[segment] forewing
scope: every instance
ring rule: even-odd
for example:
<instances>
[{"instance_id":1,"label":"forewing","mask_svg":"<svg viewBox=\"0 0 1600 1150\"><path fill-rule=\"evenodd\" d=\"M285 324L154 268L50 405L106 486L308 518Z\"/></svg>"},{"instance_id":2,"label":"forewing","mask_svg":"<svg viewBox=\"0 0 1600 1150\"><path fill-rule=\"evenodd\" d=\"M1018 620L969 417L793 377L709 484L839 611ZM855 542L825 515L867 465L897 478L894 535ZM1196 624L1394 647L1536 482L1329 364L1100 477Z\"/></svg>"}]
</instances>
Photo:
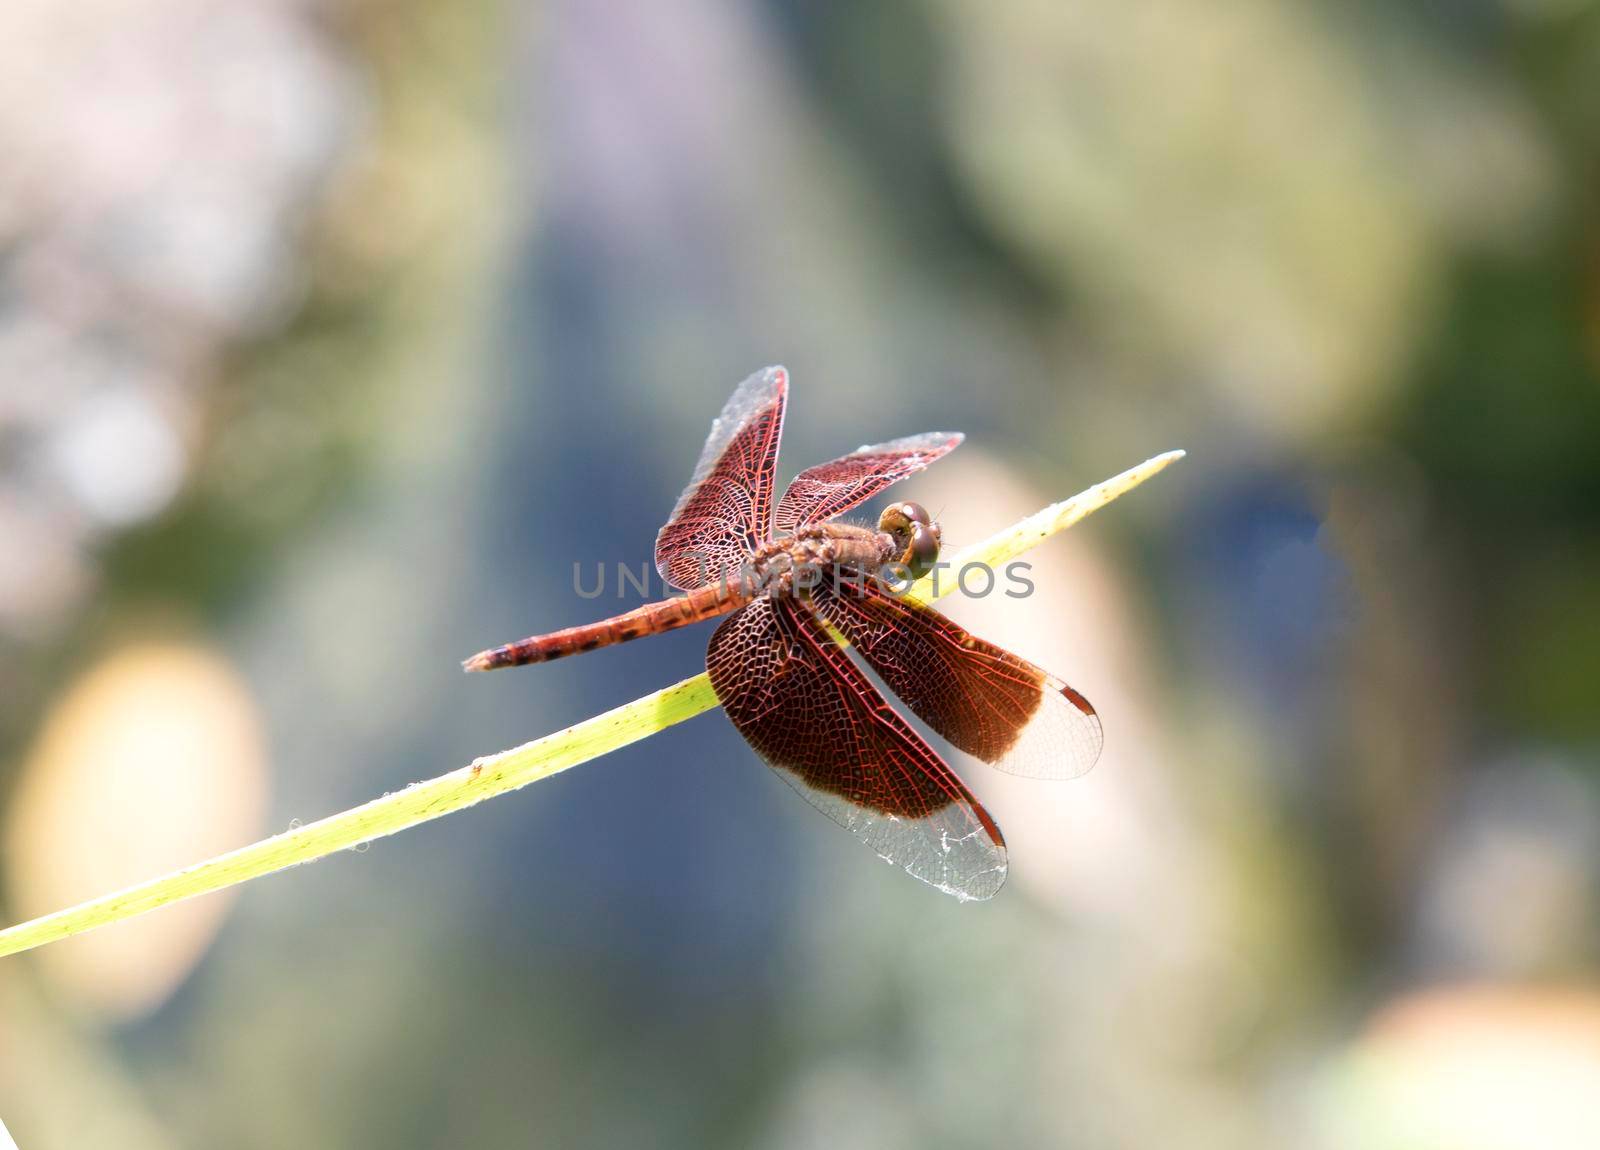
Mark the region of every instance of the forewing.
<instances>
[{"instance_id":1,"label":"forewing","mask_svg":"<svg viewBox=\"0 0 1600 1150\"><path fill-rule=\"evenodd\" d=\"M1054 676L1012 653L974 636L934 610L899 599L872 581L842 584L827 580L813 592L813 604L823 617L846 636L894 694L937 733L963 750L1011 774L1060 780L1086 773L1098 758L1104 738L1099 718L1085 697Z\"/></svg>"},{"instance_id":2,"label":"forewing","mask_svg":"<svg viewBox=\"0 0 1600 1150\"><path fill-rule=\"evenodd\" d=\"M777 507L775 526L777 533L792 533L797 527L827 521L863 502L890 485L926 467L959 445L965 437L959 433L933 432L860 448L851 454L805 470L789 485Z\"/></svg>"},{"instance_id":3,"label":"forewing","mask_svg":"<svg viewBox=\"0 0 1600 1150\"><path fill-rule=\"evenodd\" d=\"M1008 861L1002 835L983 807L930 746L901 718L806 607L788 599L759 598L722 623L711 639L707 661L711 682L729 718L757 753L812 804L859 837L880 856L913 876L963 900L992 898L1004 881Z\"/></svg>"},{"instance_id":4,"label":"forewing","mask_svg":"<svg viewBox=\"0 0 1600 1150\"><path fill-rule=\"evenodd\" d=\"M788 378L785 368L774 366L752 375L739 385L713 424L692 478L656 540L656 565L663 579L676 588L689 589L735 576L750 551L770 537L774 476L784 413Z\"/></svg>"}]
</instances>

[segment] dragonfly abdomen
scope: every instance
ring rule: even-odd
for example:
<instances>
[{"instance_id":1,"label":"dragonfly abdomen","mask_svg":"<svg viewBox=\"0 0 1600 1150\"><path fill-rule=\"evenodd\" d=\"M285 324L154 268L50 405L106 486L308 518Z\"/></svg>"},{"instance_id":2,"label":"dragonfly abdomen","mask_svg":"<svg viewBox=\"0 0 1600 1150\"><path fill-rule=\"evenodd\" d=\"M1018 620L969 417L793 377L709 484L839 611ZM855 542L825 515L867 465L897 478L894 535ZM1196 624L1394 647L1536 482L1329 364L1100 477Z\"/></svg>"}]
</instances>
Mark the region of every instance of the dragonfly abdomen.
<instances>
[{"instance_id":1,"label":"dragonfly abdomen","mask_svg":"<svg viewBox=\"0 0 1600 1150\"><path fill-rule=\"evenodd\" d=\"M648 604L611 618L517 641L481 652L464 661L463 666L467 671L480 671L512 666L545 662L681 627L724 614L744 604L750 597L737 582L727 584L719 583L696 589L683 596Z\"/></svg>"}]
</instances>

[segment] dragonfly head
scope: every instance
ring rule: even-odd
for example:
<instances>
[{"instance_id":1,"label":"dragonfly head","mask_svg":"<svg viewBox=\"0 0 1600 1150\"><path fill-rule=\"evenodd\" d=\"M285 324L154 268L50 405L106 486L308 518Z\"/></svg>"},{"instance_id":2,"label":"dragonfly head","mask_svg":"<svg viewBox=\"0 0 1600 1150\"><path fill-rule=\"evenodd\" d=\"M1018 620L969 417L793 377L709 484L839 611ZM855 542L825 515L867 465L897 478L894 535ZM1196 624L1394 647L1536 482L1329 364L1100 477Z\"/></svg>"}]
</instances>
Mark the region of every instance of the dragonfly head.
<instances>
[{"instance_id":1,"label":"dragonfly head","mask_svg":"<svg viewBox=\"0 0 1600 1150\"><path fill-rule=\"evenodd\" d=\"M880 517L878 528L892 540L895 561L906 566L914 578L919 578L933 568L938 558L941 537L940 526L931 519L926 509L919 504L911 502L902 502L888 506Z\"/></svg>"}]
</instances>

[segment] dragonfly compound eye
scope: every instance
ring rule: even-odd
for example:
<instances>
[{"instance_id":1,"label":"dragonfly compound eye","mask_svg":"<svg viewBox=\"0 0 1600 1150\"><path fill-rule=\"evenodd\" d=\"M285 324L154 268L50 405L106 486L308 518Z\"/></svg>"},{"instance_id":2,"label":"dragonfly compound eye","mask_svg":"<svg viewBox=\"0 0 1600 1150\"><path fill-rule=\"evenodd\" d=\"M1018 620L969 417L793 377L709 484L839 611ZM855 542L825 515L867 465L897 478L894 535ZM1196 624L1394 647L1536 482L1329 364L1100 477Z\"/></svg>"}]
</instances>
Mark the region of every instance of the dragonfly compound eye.
<instances>
[{"instance_id":1,"label":"dragonfly compound eye","mask_svg":"<svg viewBox=\"0 0 1600 1150\"><path fill-rule=\"evenodd\" d=\"M909 539L914 528L931 526L931 519L926 509L919 504L908 502L892 504L882 512L879 522L879 530L889 533L902 540Z\"/></svg>"},{"instance_id":2,"label":"dragonfly compound eye","mask_svg":"<svg viewBox=\"0 0 1600 1150\"><path fill-rule=\"evenodd\" d=\"M928 512L922 505L912 502L903 502L897 506L901 512L910 523L920 526L930 526L932 521Z\"/></svg>"},{"instance_id":3,"label":"dragonfly compound eye","mask_svg":"<svg viewBox=\"0 0 1600 1150\"><path fill-rule=\"evenodd\" d=\"M932 525L919 525L913 527L910 544L901 560L909 569L914 578L919 578L932 569L938 558L940 543L938 529Z\"/></svg>"}]
</instances>

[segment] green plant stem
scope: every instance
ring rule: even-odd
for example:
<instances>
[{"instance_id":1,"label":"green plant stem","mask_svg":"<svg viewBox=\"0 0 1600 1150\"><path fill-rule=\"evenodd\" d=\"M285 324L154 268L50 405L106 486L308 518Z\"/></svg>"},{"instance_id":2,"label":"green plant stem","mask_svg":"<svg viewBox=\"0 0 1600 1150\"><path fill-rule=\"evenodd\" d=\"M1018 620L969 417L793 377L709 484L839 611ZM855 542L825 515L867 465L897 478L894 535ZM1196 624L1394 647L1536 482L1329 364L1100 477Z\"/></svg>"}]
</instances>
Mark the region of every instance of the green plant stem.
<instances>
[{"instance_id":1,"label":"green plant stem","mask_svg":"<svg viewBox=\"0 0 1600 1150\"><path fill-rule=\"evenodd\" d=\"M0 931L0 956L24 951L375 840L508 792L603 755L716 707L717 701L706 675L702 673L555 733L377 799L183 869ZM950 573L973 561L998 568L1144 482L1185 454L1176 450L1155 457L1060 503L1056 503L955 556L936 590L927 577L912 589L919 599L933 600L956 586Z\"/></svg>"}]
</instances>

